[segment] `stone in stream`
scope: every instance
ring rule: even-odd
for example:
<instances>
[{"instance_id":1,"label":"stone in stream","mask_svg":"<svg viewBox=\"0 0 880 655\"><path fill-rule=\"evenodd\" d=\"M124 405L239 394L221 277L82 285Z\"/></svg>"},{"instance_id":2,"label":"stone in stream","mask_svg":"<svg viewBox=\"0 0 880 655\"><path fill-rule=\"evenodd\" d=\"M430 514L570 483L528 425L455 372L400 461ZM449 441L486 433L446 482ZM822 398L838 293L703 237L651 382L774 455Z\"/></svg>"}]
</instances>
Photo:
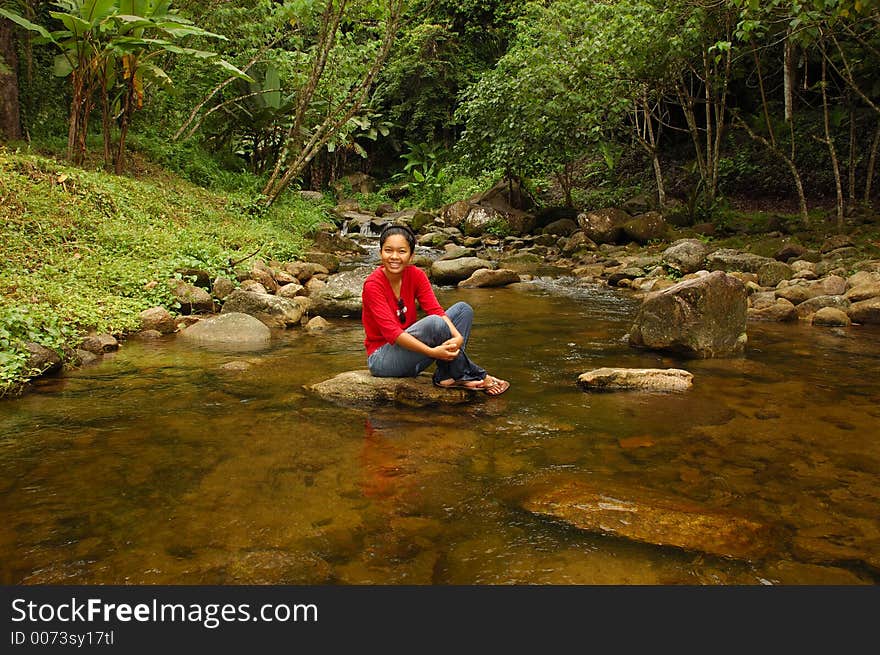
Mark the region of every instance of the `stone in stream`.
<instances>
[{"instance_id":1,"label":"stone in stream","mask_svg":"<svg viewBox=\"0 0 880 655\"><path fill-rule=\"evenodd\" d=\"M229 295L225 300L221 314L236 313L248 314L256 318L271 328L284 328L297 325L302 317L303 311L301 306L289 299L273 295L238 289Z\"/></svg>"},{"instance_id":2,"label":"stone in stream","mask_svg":"<svg viewBox=\"0 0 880 655\"><path fill-rule=\"evenodd\" d=\"M373 377L368 370L355 370L341 373L333 378L311 385L305 385L305 389L326 400L346 405L398 403L404 405L417 407L441 404L446 406L471 402L480 392L460 388L450 389L442 389L434 386L432 382L432 374L425 372L417 377L401 378Z\"/></svg>"},{"instance_id":3,"label":"stone in stream","mask_svg":"<svg viewBox=\"0 0 880 655\"><path fill-rule=\"evenodd\" d=\"M751 518L675 497L670 497L649 489L616 487L603 484L594 486L579 480L561 479L526 495L520 503L523 508L532 513L561 520L585 531L663 546L670 546L725 557L748 560L759 559L771 551L773 543L772 532L769 527Z\"/></svg>"},{"instance_id":4,"label":"stone in stream","mask_svg":"<svg viewBox=\"0 0 880 655\"><path fill-rule=\"evenodd\" d=\"M309 296L312 301L310 312L328 317L360 317L362 310L362 287L367 277L374 269L370 267L362 267L355 269L331 275L323 286L317 289L313 289L310 281L306 286L310 291Z\"/></svg>"},{"instance_id":5,"label":"stone in stream","mask_svg":"<svg viewBox=\"0 0 880 655\"><path fill-rule=\"evenodd\" d=\"M179 332L180 337L202 345L222 347L224 349L249 350L261 348L269 344L271 337L271 333L268 327L256 318L247 314L231 312L203 320Z\"/></svg>"},{"instance_id":6,"label":"stone in stream","mask_svg":"<svg viewBox=\"0 0 880 655\"><path fill-rule=\"evenodd\" d=\"M478 270L484 268L489 269L493 269L493 264L486 260L475 257L463 257L454 260L436 261L432 264L430 271L431 280L437 285L455 284L469 277Z\"/></svg>"},{"instance_id":7,"label":"stone in stream","mask_svg":"<svg viewBox=\"0 0 880 655\"><path fill-rule=\"evenodd\" d=\"M647 390L652 391L683 391L691 388L693 375L687 371L679 369L641 369L619 368L601 368L581 374L577 381L578 386L585 391Z\"/></svg>"},{"instance_id":8,"label":"stone in stream","mask_svg":"<svg viewBox=\"0 0 880 655\"><path fill-rule=\"evenodd\" d=\"M847 311L848 316L853 322L863 324L880 324L880 298L873 298L857 302L851 304Z\"/></svg>"},{"instance_id":9,"label":"stone in stream","mask_svg":"<svg viewBox=\"0 0 880 655\"><path fill-rule=\"evenodd\" d=\"M516 272L509 269L478 269L468 278L458 283L458 287L463 288L473 288L500 287L519 282L521 278Z\"/></svg>"},{"instance_id":10,"label":"stone in stream","mask_svg":"<svg viewBox=\"0 0 880 655\"><path fill-rule=\"evenodd\" d=\"M629 342L632 346L673 352L692 357L704 358L721 357L739 354L745 350L748 299L745 286L739 279L719 271L683 281L671 287L648 295L639 309L629 335Z\"/></svg>"}]
</instances>

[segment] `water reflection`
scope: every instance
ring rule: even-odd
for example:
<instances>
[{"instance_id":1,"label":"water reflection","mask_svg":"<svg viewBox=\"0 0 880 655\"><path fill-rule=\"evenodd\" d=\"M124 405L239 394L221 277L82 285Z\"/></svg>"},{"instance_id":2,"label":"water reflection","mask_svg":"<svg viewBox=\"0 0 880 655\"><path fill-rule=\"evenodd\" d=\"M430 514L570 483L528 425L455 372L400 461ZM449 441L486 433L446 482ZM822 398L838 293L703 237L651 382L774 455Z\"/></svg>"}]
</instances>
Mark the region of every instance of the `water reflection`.
<instances>
[{"instance_id":1,"label":"water reflection","mask_svg":"<svg viewBox=\"0 0 880 655\"><path fill-rule=\"evenodd\" d=\"M477 309L471 354L513 385L502 398L483 398L464 409L342 408L313 399L302 387L364 364L360 323L341 319L319 336L297 331L275 333L269 350L257 353L217 353L172 339L130 343L99 365L44 382L30 395L0 403L0 494L3 510L0 538L2 583L435 584L577 583L600 584L875 584L880 566L880 443L878 435L880 332L867 327L836 331L793 325L750 324L747 356L729 360L687 361L630 348L624 340L638 300L601 287L540 280L521 289L441 290L443 305L465 299ZM547 475L568 474L598 485L644 489L746 515L772 526L782 535L774 553L762 561L746 562L585 533L522 510L514 496ZM602 366L683 367L694 373L695 387L685 394L585 394L574 385L579 373Z\"/></svg>"}]
</instances>

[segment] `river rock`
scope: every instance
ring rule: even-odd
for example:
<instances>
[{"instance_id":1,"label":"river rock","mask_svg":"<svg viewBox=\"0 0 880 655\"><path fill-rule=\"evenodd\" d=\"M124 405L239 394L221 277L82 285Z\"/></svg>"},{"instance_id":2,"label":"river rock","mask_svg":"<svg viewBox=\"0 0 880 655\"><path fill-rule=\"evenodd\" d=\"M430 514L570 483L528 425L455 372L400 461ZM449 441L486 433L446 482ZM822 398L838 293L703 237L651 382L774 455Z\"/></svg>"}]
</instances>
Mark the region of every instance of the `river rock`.
<instances>
[{"instance_id":1,"label":"river rock","mask_svg":"<svg viewBox=\"0 0 880 655\"><path fill-rule=\"evenodd\" d=\"M763 264L757 271L758 282L761 286L768 287L775 287L783 280L791 279L794 275L794 270L788 264L775 260L770 260Z\"/></svg>"},{"instance_id":2,"label":"river rock","mask_svg":"<svg viewBox=\"0 0 880 655\"><path fill-rule=\"evenodd\" d=\"M269 292L263 284L256 280L248 278L241 281L239 290L264 295L269 294Z\"/></svg>"},{"instance_id":3,"label":"river rock","mask_svg":"<svg viewBox=\"0 0 880 655\"><path fill-rule=\"evenodd\" d=\"M222 300L235 290L235 284L227 278L219 277L213 281L211 294L217 299Z\"/></svg>"},{"instance_id":4,"label":"river rock","mask_svg":"<svg viewBox=\"0 0 880 655\"><path fill-rule=\"evenodd\" d=\"M839 308L830 306L826 306L818 310L812 317L811 323L816 326L835 327L846 327L851 325L852 321L844 311Z\"/></svg>"},{"instance_id":5,"label":"river rock","mask_svg":"<svg viewBox=\"0 0 880 655\"><path fill-rule=\"evenodd\" d=\"M339 257L331 253L320 252L316 251L308 251L303 254L302 258L303 262L314 264L323 267L325 273L330 274L338 272L340 264ZM287 270L286 265L283 269Z\"/></svg>"},{"instance_id":6,"label":"river rock","mask_svg":"<svg viewBox=\"0 0 880 655\"><path fill-rule=\"evenodd\" d=\"M312 302L311 311L322 316L333 317L360 317L362 310L362 290L364 282L373 269L368 266L355 269L331 275L323 286L316 290L310 290L309 297ZM314 279L305 286L308 290Z\"/></svg>"},{"instance_id":7,"label":"river rock","mask_svg":"<svg viewBox=\"0 0 880 655\"><path fill-rule=\"evenodd\" d=\"M272 295L259 293L238 289L226 298L221 314L234 313L240 313L247 314L256 318L271 328L285 328L298 324L304 311L291 300Z\"/></svg>"},{"instance_id":8,"label":"river rock","mask_svg":"<svg viewBox=\"0 0 880 655\"><path fill-rule=\"evenodd\" d=\"M598 247L596 243L589 239L585 233L581 231L576 231L569 237L565 241L562 247L562 255L566 257L574 257L581 256L587 253L595 251Z\"/></svg>"},{"instance_id":9,"label":"river rock","mask_svg":"<svg viewBox=\"0 0 880 655\"><path fill-rule=\"evenodd\" d=\"M764 266L771 262L775 262L776 260L750 253L746 253L733 249L719 249L709 254L706 259L707 268L711 271L723 271L727 272L736 271L756 273Z\"/></svg>"},{"instance_id":10,"label":"river rock","mask_svg":"<svg viewBox=\"0 0 880 655\"><path fill-rule=\"evenodd\" d=\"M269 344L271 337L271 332L265 324L256 318L247 314L234 312L228 312L220 315L202 320L181 331L178 336L183 339L208 346L212 345L230 349L250 350L263 347Z\"/></svg>"},{"instance_id":11,"label":"river rock","mask_svg":"<svg viewBox=\"0 0 880 655\"><path fill-rule=\"evenodd\" d=\"M858 302L873 298L880 297L880 281L876 282L867 281L849 289L844 295L850 302Z\"/></svg>"},{"instance_id":12,"label":"river rock","mask_svg":"<svg viewBox=\"0 0 880 655\"><path fill-rule=\"evenodd\" d=\"M516 254L504 256L499 262L499 267L506 269L513 270L521 274L535 274L543 267L544 263L542 258L532 253L525 252L521 252Z\"/></svg>"},{"instance_id":13,"label":"river rock","mask_svg":"<svg viewBox=\"0 0 880 655\"><path fill-rule=\"evenodd\" d=\"M624 222L621 226L623 236L641 245L645 245L652 241L661 241L667 238L670 229L660 212L655 211L651 211L636 216Z\"/></svg>"},{"instance_id":14,"label":"river rock","mask_svg":"<svg viewBox=\"0 0 880 655\"><path fill-rule=\"evenodd\" d=\"M636 488L619 488L604 484L595 486L576 480L564 480L526 497L521 504L528 512L561 520L585 531L663 546L670 546L725 557L749 560L759 559L770 551L773 542L771 528L748 517L702 505L692 501L666 496L653 490Z\"/></svg>"},{"instance_id":15,"label":"river rock","mask_svg":"<svg viewBox=\"0 0 880 655\"><path fill-rule=\"evenodd\" d=\"M305 294L305 287L295 281L281 286L277 289L276 295L283 298L292 299Z\"/></svg>"},{"instance_id":16,"label":"river rock","mask_svg":"<svg viewBox=\"0 0 880 655\"><path fill-rule=\"evenodd\" d=\"M693 375L689 372L681 369L655 369L602 368L584 373L578 377L577 383L580 388L586 391L650 390L655 391L683 391L691 388Z\"/></svg>"},{"instance_id":17,"label":"river rock","mask_svg":"<svg viewBox=\"0 0 880 655\"><path fill-rule=\"evenodd\" d=\"M304 327L307 332L315 332L322 331L330 327L330 323L323 318L319 316L315 316L308 321Z\"/></svg>"},{"instance_id":18,"label":"river rock","mask_svg":"<svg viewBox=\"0 0 880 655\"><path fill-rule=\"evenodd\" d=\"M430 271L430 277L435 283L440 285L447 284L455 284L470 277L476 271L483 268L492 269L492 263L486 260L475 257L464 257L462 258L445 261L435 261L432 265Z\"/></svg>"},{"instance_id":19,"label":"river rock","mask_svg":"<svg viewBox=\"0 0 880 655\"><path fill-rule=\"evenodd\" d=\"M303 262L299 261L286 263L283 267L285 271L293 276L302 284L306 282L314 276L318 274L329 274L329 269L324 265L314 262Z\"/></svg>"},{"instance_id":20,"label":"river rock","mask_svg":"<svg viewBox=\"0 0 880 655\"><path fill-rule=\"evenodd\" d=\"M673 352L699 358L721 357L743 353L747 341L746 330L748 300L744 284L721 270L689 280L683 281L667 289L649 294L639 309L629 335L629 342L632 346Z\"/></svg>"},{"instance_id":21,"label":"river rock","mask_svg":"<svg viewBox=\"0 0 880 655\"><path fill-rule=\"evenodd\" d=\"M810 297L806 281L800 280L787 281L783 280L779 284L775 292L776 297L785 299L795 305L802 303Z\"/></svg>"},{"instance_id":22,"label":"river rock","mask_svg":"<svg viewBox=\"0 0 880 655\"><path fill-rule=\"evenodd\" d=\"M105 353L117 350L119 346L118 341L110 334L103 333L101 334L90 334L80 343L79 348L99 355Z\"/></svg>"},{"instance_id":23,"label":"river rock","mask_svg":"<svg viewBox=\"0 0 880 655\"><path fill-rule=\"evenodd\" d=\"M847 314L854 323L867 324L880 324L880 298L873 298L853 303L848 307Z\"/></svg>"},{"instance_id":24,"label":"river rock","mask_svg":"<svg viewBox=\"0 0 880 655\"><path fill-rule=\"evenodd\" d=\"M622 209L610 208L596 210L582 213L577 216L577 222L589 239L598 244L605 244L618 243L623 233L622 225L632 217Z\"/></svg>"},{"instance_id":25,"label":"river rock","mask_svg":"<svg viewBox=\"0 0 880 655\"><path fill-rule=\"evenodd\" d=\"M693 273L703 268L706 257L710 251L709 247L699 239L681 239L676 241L663 252L661 258L664 263L684 274Z\"/></svg>"},{"instance_id":26,"label":"river rock","mask_svg":"<svg viewBox=\"0 0 880 655\"><path fill-rule=\"evenodd\" d=\"M755 305L748 309L747 315L749 320L784 322L795 321L799 318L797 307L790 301L784 298L775 298L771 301Z\"/></svg>"},{"instance_id":27,"label":"river rock","mask_svg":"<svg viewBox=\"0 0 880 655\"><path fill-rule=\"evenodd\" d=\"M506 286L520 281L520 277L515 271L508 269L478 269L468 278L458 283L458 287L463 288L496 287Z\"/></svg>"},{"instance_id":28,"label":"river rock","mask_svg":"<svg viewBox=\"0 0 880 655\"><path fill-rule=\"evenodd\" d=\"M169 311L163 307L158 306L142 311L139 315L141 330L145 331L150 330L155 330L163 334L169 334L175 332L177 328L176 321Z\"/></svg>"},{"instance_id":29,"label":"river rock","mask_svg":"<svg viewBox=\"0 0 880 655\"><path fill-rule=\"evenodd\" d=\"M35 342L27 342L25 347L29 354L28 360L26 366L29 371L36 371L37 375L49 373L57 371L61 369L63 365L61 357L53 350Z\"/></svg>"},{"instance_id":30,"label":"river rock","mask_svg":"<svg viewBox=\"0 0 880 655\"><path fill-rule=\"evenodd\" d=\"M451 243L444 246L444 254L437 259L440 261L447 261L457 259L464 257L471 257L475 256L475 252L474 248L461 246L462 245Z\"/></svg>"},{"instance_id":31,"label":"river rock","mask_svg":"<svg viewBox=\"0 0 880 655\"><path fill-rule=\"evenodd\" d=\"M549 224L542 229L542 234L549 235L566 236L570 236L579 229L578 224L573 220L569 218L562 218Z\"/></svg>"},{"instance_id":32,"label":"river rock","mask_svg":"<svg viewBox=\"0 0 880 655\"><path fill-rule=\"evenodd\" d=\"M185 314L194 313L210 313L215 311L214 301L209 292L202 288L183 281L175 279L169 282L172 295L179 304L181 312Z\"/></svg>"},{"instance_id":33,"label":"river rock","mask_svg":"<svg viewBox=\"0 0 880 655\"><path fill-rule=\"evenodd\" d=\"M461 388L449 389L442 389L432 385L432 374L425 372L416 377L404 378L385 378L372 376L368 370L356 370L342 373L328 380L312 385L308 385L304 388L326 400L342 404L382 404L391 402L409 406L450 405L466 403L472 401L480 392Z\"/></svg>"},{"instance_id":34,"label":"river rock","mask_svg":"<svg viewBox=\"0 0 880 655\"><path fill-rule=\"evenodd\" d=\"M842 296L838 295L824 295L811 298L801 303L796 307L799 318L806 319L810 317L818 311L824 308L835 308L844 311L850 306L850 302Z\"/></svg>"}]
</instances>

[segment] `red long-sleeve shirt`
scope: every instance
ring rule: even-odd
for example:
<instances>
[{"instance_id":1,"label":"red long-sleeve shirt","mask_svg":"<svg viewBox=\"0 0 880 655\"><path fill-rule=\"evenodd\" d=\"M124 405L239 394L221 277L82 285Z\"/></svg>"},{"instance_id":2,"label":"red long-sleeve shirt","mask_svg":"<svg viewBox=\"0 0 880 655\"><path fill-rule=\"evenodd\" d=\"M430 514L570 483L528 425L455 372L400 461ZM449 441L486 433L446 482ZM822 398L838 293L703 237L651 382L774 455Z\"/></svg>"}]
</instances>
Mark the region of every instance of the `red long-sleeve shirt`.
<instances>
[{"instance_id":1,"label":"red long-sleeve shirt","mask_svg":"<svg viewBox=\"0 0 880 655\"><path fill-rule=\"evenodd\" d=\"M368 356L383 345L395 343L399 335L417 320L416 300L423 311L430 315L445 316L445 312L437 300L427 276L421 269L412 264L403 269L400 297L406 305L405 323L401 323L397 315L397 299L381 266L371 273L364 282L362 293L362 321L366 336L364 343Z\"/></svg>"}]
</instances>

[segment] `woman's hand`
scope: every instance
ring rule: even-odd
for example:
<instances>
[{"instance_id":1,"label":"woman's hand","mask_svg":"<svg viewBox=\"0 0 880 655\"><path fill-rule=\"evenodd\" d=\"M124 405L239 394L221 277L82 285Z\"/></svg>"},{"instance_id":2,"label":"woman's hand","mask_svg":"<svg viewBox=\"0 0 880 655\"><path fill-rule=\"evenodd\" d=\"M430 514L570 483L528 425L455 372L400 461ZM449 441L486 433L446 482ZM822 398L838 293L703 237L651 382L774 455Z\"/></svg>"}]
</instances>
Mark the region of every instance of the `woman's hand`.
<instances>
[{"instance_id":1,"label":"woman's hand","mask_svg":"<svg viewBox=\"0 0 880 655\"><path fill-rule=\"evenodd\" d=\"M452 361L457 357L460 351L460 347L454 337L435 347L431 348L431 352L429 356L434 359L445 361Z\"/></svg>"}]
</instances>

